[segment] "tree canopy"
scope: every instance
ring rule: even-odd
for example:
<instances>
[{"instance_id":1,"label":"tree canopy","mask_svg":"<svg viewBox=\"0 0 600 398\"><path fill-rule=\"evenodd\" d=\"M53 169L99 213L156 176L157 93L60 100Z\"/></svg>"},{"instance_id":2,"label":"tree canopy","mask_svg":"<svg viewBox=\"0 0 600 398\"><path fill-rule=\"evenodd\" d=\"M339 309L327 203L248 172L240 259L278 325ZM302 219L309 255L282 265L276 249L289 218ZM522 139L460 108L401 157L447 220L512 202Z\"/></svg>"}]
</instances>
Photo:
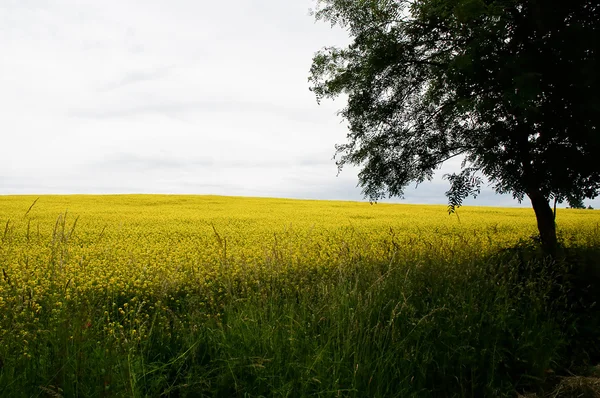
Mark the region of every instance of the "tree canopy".
<instances>
[{"instance_id":1,"label":"tree canopy","mask_svg":"<svg viewBox=\"0 0 600 398\"><path fill-rule=\"evenodd\" d=\"M582 199L578 198L573 198L575 199L569 199L568 202L570 208L575 209L585 209L586 207Z\"/></svg>"},{"instance_id":2,"label":"tree canopy","mask_svg":"<svg viewBox=\"0 0 600 398\"><path fill-rule=\"evenodd\" d=\"M542 243L548 250L556 246L556 231L550 201L573 201L596 197L600 192L600 89L599 79L600 5L596 0L543 1L538 0L324 0L318 2L315 18L346 28L353 42L345 48L325 47L314 56L309 81L318 101L347 94L347 105L339 112L349 125L347 142L336 146L337 167L352 164L360 166L359 183L366 197L374 201L387 196L402 196L408 184L432 179L435 171L449 158L462 157L462 172L447 176L450 186L447 194L451 210L460 205L465 197L477 194L485 177L498 193L510 193L519 200L529 197L536 215Z\"/></svg>"}]
</instances>

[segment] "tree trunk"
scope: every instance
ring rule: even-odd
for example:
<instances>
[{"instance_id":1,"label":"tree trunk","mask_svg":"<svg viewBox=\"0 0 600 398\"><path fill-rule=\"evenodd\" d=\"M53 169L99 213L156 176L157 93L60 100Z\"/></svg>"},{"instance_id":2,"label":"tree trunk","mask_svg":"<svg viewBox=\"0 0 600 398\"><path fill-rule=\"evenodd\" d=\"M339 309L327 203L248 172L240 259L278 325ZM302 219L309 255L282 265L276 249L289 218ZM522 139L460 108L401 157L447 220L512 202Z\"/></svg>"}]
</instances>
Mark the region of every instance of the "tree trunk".
<instances>
[{"instance_id":1,"label":"tree trunk","mask_svg":"<svg viewBox=\"0 0 600 398\"><path fill-rule=\"evenodd\" d=\"M548 255L555 256L557 248L557 240L555 220L554 214L547 199L537 190L527 193L530 199L535 213L542 246L543 249Z\"/></svg>"}]
</instances>

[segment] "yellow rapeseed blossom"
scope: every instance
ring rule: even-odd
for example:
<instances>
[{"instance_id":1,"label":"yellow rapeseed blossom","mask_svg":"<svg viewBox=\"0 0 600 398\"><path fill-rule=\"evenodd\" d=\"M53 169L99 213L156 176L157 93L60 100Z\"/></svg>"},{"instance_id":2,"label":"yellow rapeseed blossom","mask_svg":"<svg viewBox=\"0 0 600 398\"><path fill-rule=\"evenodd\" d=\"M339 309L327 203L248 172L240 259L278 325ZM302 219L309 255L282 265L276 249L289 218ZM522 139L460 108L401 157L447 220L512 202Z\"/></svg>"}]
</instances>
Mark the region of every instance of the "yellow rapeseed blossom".
<instances>
[{"instance_id":1,"label":"yellow rapeseed blossom","mask_svg":"<svg viewBox=\"0 0 600 398\"><path fill-rule=\"evenodd\" d=\"M0 342L16 335L15 347L23 347L48 330L38 325L43 318L58 330L69 328L68 338L78 339L83 330L95 329L124 342L128 336L131 344L147 336L152 326L185 324L185 311L175 317L171 311L192 302L197 312L206 312L207 319L218 319L226 298L236 292L262 294L263 287L281 283L290 294L300 292L316 280L350 264L387 263L392 261L423 262L429 258L456 259L484 256L499 248L508 246L537 233L535 216L531 208L462 207L456 215L448 215L445 206L399 205L346 202L201 196L143 195L74 196L41 196L28 211L36 196L1 196L0 204ZM560 237L568 245L599 243L600 211L559 209L557 220ZM84 310L93 312L83 314L80 325L64 314Z\"/></svg>"}]
</instances>

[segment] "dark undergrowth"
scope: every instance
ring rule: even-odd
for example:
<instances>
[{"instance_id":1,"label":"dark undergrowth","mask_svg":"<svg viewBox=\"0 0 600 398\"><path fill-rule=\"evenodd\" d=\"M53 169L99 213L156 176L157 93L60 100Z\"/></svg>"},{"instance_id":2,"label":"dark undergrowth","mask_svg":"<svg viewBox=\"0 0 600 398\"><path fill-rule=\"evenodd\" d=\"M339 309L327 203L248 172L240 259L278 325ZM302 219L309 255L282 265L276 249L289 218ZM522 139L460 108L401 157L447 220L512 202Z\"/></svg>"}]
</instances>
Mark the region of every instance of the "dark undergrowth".
<instances>
[{"instance_id":1,"label":"dark undergrowth","mask_svg":"<svg viewBox=\"0 0 600 398\"><path fill-rule=\"evenodd\" d=\"M46 338L29 342L31 357L18 356L18 348L6 340L0 349L0 396L13 397L51 396L220 397L301 396L346 397L451 397L514 396L527 393L542 396L556 390L561 378L600 363L600 312L597 304L600 297L600 247L574 247L563 249L557 261L544 257L534 244L526 242L482 259L437 261L425 257L411 261L394 261L383 264L357 263L342 270L300 279L315 281L307 286L294 286L295 277L242 288L229 281L222 306L211 315L192 297L179 297L172 305L158 306L147 322L147 336L137 342L125 331L120 338L108 336L101 322L88 322L102 316L94 308L93 299L81 300L89 306L67 306L53 317L40 320L39 327L47 329Z\"/></svg>"}]
</instances>

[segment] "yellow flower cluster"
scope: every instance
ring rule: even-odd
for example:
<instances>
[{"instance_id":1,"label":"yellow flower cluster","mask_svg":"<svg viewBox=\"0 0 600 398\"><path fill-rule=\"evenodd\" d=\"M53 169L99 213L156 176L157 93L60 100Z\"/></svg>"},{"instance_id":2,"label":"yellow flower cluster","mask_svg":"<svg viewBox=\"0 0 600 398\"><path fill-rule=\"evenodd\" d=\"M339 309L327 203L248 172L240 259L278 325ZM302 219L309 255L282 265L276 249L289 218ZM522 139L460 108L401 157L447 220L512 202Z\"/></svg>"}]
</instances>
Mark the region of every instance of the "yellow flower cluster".
<instances>
[{"instance_id":1,"label":"yellow flower cluster","mask_svg":"<svg viewBox=\"0 0 600 398\"><path fill-rule=\"evenodd\" d=\"M184 305L194 304L194 309L216 319L226 297L234 292L261 294L263 286L277 284L293 293L348 264L467 258L486 254L536 234L536 221L531 208L501 208L467 207L459 209L459 215L448 215L445 206L402 205L343 202L203 196L147 195L74 196L0 196L0 345L9 339L18 340L24 356L28 356L28 342L54 329L70 330L69 339L82 339L90 329L101 330L118 344L141 344L152 328L159 324L186 324ZM600 212L589 210L559 210L557 221L563 240L569 244L597 244L599 238ZM65 317L66 312L80 317Z\"/></svg>"}]
</instances>

